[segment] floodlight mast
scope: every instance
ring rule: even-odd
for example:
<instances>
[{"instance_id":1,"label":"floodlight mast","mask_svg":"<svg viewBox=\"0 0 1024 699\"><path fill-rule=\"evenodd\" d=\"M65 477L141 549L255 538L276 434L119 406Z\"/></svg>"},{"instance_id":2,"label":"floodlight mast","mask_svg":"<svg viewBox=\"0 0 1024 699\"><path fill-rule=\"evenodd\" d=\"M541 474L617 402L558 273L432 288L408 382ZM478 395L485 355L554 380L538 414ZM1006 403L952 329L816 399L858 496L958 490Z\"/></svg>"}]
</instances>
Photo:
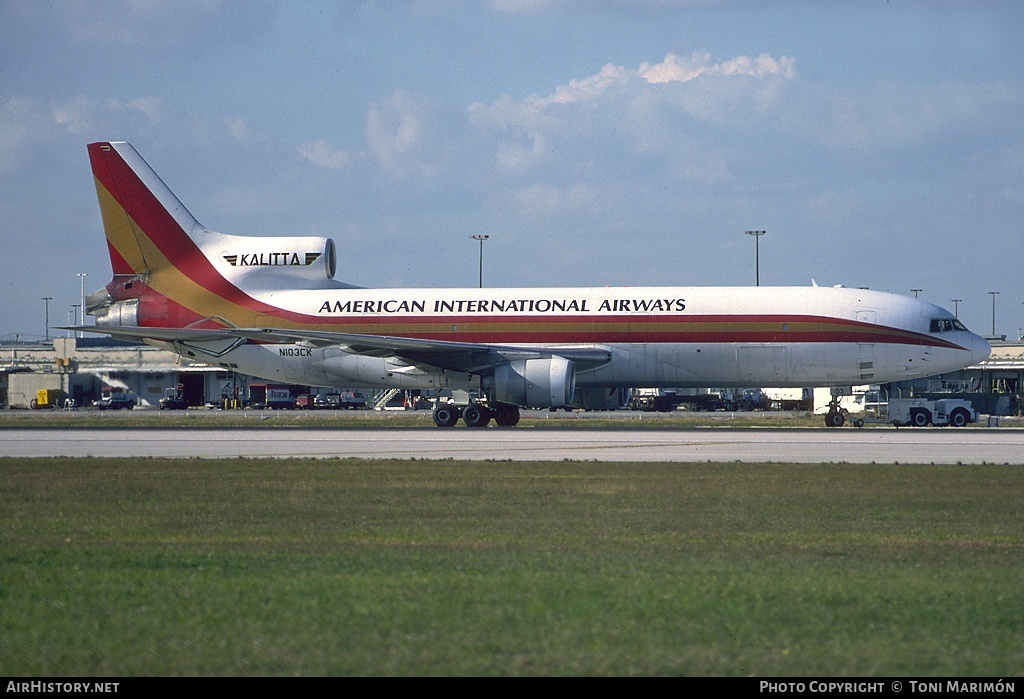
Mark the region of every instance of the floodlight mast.
<instances>
[{"instance_id":1,"label":"floodlight mast","mask_svg":"<svg viewBox=\"0 0 1024 699\"><path fill-rule=\"evenodd\" d=\"M489 239L489 235L486 234L470 235L471 239L479 241L479 288L482 288L482 268L483 246L483 242Z\"/></svg>"},{"instance_id":2,"label":"floodlight mast","mask_svg":"<svg viewBox=\"0 0 1024 699\"><path fill-rule=\"evenodd\" d=\"M765 230L746 230L745 234L753 236L755 239L755 278L756 286L759 286L759 238L767 233Z\"/></svg>"}]
</instances>

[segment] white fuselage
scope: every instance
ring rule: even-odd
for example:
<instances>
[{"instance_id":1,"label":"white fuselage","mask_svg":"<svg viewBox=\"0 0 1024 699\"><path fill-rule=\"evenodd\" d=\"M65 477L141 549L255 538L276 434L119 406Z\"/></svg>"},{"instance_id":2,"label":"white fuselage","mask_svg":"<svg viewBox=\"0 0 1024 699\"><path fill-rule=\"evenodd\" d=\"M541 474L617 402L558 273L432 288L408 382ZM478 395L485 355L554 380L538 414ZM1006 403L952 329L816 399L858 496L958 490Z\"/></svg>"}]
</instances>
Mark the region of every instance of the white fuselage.
<instances>
[{"instance_id":1,"label":"white fuselage","mask_svg":"<svg viewBox=\"0 0 1024 699\"><path fill-rule=\"evenodd\" d=\"M610 361L575 371L578 387L653 387L834 386L895 381L953 371L985 358L990 350L984 339L965 330L930 331L934 320L952 318L946 310L918 299L867 290L817 287L665 287L661 288L459 289L311 289L250 292L253 298L302 322L302 327L351 333L524 348L601 348L610 353ZM263 344L247 343L210 361L268 379L308 385L419 388L472 388L480 377L467 371L445 371L406 359L349 352L344 346L318 347L313 343Z\"/></svg>"}]
</instances>

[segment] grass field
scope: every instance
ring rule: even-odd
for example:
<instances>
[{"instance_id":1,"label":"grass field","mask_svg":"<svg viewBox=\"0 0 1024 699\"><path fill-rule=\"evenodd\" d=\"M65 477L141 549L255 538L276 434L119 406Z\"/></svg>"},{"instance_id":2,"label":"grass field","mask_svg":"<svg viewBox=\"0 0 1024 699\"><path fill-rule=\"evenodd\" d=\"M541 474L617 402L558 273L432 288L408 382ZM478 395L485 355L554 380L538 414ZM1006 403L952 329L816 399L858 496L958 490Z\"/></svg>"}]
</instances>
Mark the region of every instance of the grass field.
<instances>
[{"instance_id":1,"label":"grass field","mask_svg":"<svg viewBox=\"0 0 1024 699\"><path fill-rule=\"evenodd\" d=\"M1011 467L453 462L328 460L2 460L0 464L0 675L805 675L1018 675L1024 665L1024 470Z\"/></svg>"}]
</instances>

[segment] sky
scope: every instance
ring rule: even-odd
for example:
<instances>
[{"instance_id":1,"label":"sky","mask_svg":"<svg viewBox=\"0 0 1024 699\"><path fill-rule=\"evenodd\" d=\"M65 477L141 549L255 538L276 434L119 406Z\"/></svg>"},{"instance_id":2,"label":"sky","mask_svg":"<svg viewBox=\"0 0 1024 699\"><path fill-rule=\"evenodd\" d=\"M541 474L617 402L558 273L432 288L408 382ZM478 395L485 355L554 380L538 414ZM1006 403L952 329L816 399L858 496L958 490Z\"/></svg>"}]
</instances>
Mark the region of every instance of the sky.
<instances>
[{"instance_id":1,"label":"sky","mask_svg":"<svg viewBox=\"0 0 1024 699\"><path fill-rule=\"evenodd\" d=\"M389 0L356 2L244 0L0 0L0 340L44 338L46 301L51 326L67 324L84 280L86 294L107 284L111 274L85 145L100 140L129 140L202 224L229 235L327 235L338 244L338 279L366 287L476 287L481 246L469 236L483 234L484 286L697 286L842 284L922 297L957 312L967 326L986 336L995 333L1016 338L1024 327L1024 2L853 0L838 3L791 0ZM746 230L766 230L757 241Z\"/></svg>"}]
</instances>

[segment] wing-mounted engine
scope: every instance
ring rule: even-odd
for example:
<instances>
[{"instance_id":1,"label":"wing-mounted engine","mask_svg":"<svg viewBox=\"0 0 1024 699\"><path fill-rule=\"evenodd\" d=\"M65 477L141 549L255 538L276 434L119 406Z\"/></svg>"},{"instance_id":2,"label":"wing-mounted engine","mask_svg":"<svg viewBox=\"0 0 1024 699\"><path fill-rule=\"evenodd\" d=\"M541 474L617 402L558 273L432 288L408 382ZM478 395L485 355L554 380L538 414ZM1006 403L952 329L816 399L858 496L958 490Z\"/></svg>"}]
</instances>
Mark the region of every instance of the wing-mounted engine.
<instances>
[{"instance_id":1,"label":"wing-mounted engine","mask_svg":"<svg viewBox=\"0 0 1024 699\"><path fill-rule=\"evenodd\" d=\"M207 230L194 236L207 258L224 277L240 288L246 289L309 288L335 287L339 284L333 281L337 266L336 249L333 239L321 237L268 237L227 235Z\"/></svg>"},{"instance_id":2,"label":"wing-mounted engine","mask_svg":"<svg viewBox=\"0 0 1024 699\"><path fill-rule=\"evenodd\" d=\"M484 388L493 393L494 401L529 408L539 408L562 407L571 403L575 390L575 370L573 362L560 356L552 356L544 358L521 359L498 365L492 376L485 379Z\"/></svg>"}]
</instances>

